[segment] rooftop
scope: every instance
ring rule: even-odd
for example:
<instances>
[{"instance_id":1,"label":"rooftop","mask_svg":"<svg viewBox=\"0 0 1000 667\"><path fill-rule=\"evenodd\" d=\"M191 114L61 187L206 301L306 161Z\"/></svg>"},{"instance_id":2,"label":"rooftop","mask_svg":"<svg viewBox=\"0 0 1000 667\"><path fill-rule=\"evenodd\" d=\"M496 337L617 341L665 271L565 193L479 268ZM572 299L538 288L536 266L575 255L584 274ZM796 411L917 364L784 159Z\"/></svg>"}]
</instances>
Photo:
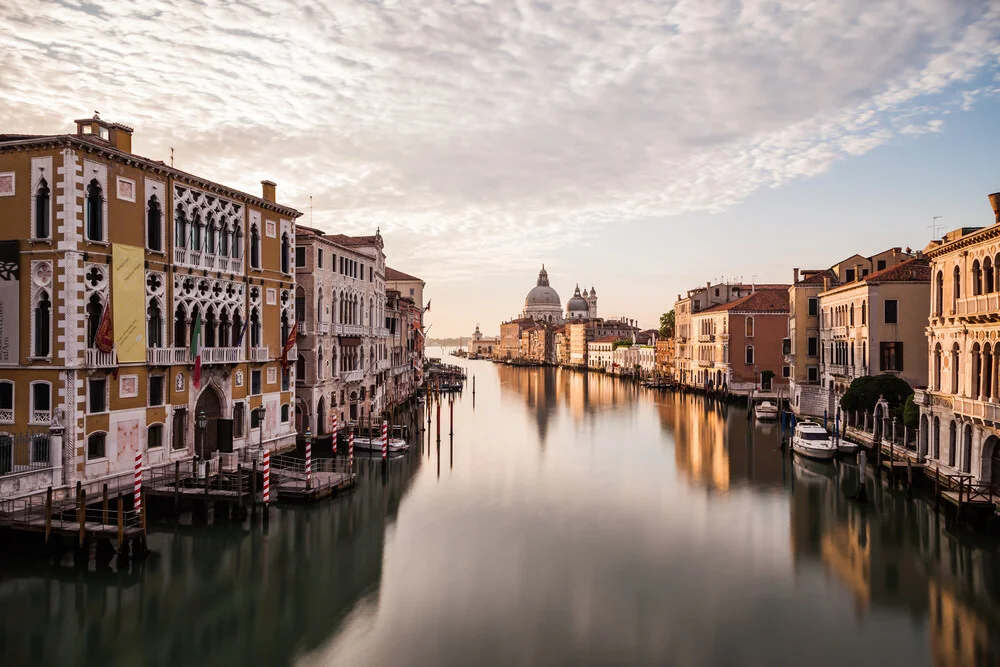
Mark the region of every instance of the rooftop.
<instances>
[{"instance_id":1,"label":"rooftop","mask_svg":"<svg viewBox=\"0 0 1000 667\"><path fill-rule=\"evenodd\" d=\"M700 314L729 311L734 312L771 313L789 313L789 304L788 285L777 285L773 287L761 288L746 296L724 304L719 304L703 310L696 314Z\"/></svg>"},{"instance_id":2,"label":"rooftop","mask_svg":"<svg viewBox=\"0 0 1000 667\"><path fill-rule=\"evenodd\" d=\"M387 266L385 270L385 279L388 281L410 281L423 282L422 279L392 268Z\"/></svg>"}]
</instances>

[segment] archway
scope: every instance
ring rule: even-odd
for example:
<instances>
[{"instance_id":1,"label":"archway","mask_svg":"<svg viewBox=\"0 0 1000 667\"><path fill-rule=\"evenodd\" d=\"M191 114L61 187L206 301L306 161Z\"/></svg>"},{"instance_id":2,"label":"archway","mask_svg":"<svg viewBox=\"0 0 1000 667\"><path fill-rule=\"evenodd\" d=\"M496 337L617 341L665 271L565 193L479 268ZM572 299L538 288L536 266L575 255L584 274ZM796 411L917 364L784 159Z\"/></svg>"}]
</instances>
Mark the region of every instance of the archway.
<instances>
[{"instance_id":1,"label":"archway","mask_svg":"<svg viewBox=\"0 0 1000 667\"><path fill-rule=\"evenodd\" d=\"M883 435L883 422L888 413L888 405L884 398L880 398L875 407L873 415L874 426L873 435L873 442L876 446L881 443Z\"/></svg>"},{"instance_id":2,"label":"archway","mask_svg":"<svg viewBox=\"0 0 1000 667\"><path fill-rule=\"evenodd\" d=\"M326 433L326 416L325 399L324 397L320 397L317 407L316 413L317 417L315 435L320 436Z\"/></svg>"},{"instance_id":3,"label":"archway","mask_svg":"<svg viewBox=\"0 0 1000 667\"><path fill-rule=\"evenodd\" d=\"M962 459L960 463L961 471L967 473L971 473L971 460L972 452L973 432L971 424L966 424L964 428Z\"/></svg>"},{"instance_id":4,"label":"archway","mask_svg":"<svg viewBox=\"0 0 1000 667\"><path fill-rule=\"evenodd\" d=\"M920 419L918 445L918 460L922 460L927 456L929 432L929 421L926 414L920 416Z\"/></svg>"},{"instance_id":5,"label":"archway","mask_svg":"<svg viewBox=\"0 0 1000 667\"><path fill-rule=\"evenodd\" d=\"M982 459L980 480L984 482L989 481L995 494L1000 494L1000 439L992 433L984 442L982 450Z\"/></svg>"},{"instance_id":6,"label":"archway","mask_svg":"<svg viewBox=\"0 0 1000 667\"><path fill-rule=\"evenodd\" d=\"M219 448L219 420L222 416L222 397L219 396L218 391L213 385L209 384L203 390L196 403L194 415L196 424L200 415L204 412L207 422L204 432L199 434L196 427L196 432L195 453L204 458L210 458Z\"/></svg>"},{"instance_id":7,"label":"archway","mask_svg":"<svg viewBox=\"0 0 1000 667\"><path fill-rule=\"evenodd\" d=\"M307 405L301 396L296 396L295 405L295 424L296 432L300 434L304 433L306 429L310 424L310 413Z\"/></svg>"}]
</instances>

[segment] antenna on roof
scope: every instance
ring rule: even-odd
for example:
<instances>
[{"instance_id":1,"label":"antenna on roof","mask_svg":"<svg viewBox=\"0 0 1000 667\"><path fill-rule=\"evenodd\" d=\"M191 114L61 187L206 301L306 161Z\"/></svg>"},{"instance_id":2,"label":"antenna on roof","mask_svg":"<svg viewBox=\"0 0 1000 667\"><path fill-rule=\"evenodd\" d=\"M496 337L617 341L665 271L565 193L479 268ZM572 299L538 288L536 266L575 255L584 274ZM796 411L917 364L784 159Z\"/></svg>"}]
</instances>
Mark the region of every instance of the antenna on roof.
<instances>
[{"instance_id":1,"label":"antenna on roof","mask_svg":"<svg viewBox=\"0 0 1000 667\"><path fill-rule=\"evenodd\" d=\"M173 169L174 165L174 148L170 146L170 165Z\"/></svg>"},{"instance_id":2,"label":"antenna on roof","mask_svg":"<svg viewBox=\"0 0 1000 667\"><path fill-rule=\"evenodd\" d=\"M930 225L932 232L932 240L936 240L938 238L937 233L937 221L944 216L937 215L939 216L932 216L932 221Z\"/></svg>"}]
</instances>

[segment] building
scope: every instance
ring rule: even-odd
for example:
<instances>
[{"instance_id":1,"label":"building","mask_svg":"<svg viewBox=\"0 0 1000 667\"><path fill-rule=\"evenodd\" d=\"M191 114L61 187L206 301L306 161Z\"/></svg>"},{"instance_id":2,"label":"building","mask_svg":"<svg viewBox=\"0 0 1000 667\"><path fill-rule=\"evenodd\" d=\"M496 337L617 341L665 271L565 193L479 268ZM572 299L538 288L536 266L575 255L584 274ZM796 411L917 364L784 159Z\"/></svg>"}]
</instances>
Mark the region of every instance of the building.
<instances>
[{"instance_id":1,"label":"building","mask_svg":"<svg viewBox=\"0 0 1000 667\"><path fill-rule=\"evenodd\" d=\"M563 322L563 312L558 294L549 284L548 274L543 265L539 273L536 285L527 293L522 318L529 318L535 321L559 324Z\"/></svg>"},{"instance_id":2,"label":"building","mask_svg":"<svg viewBox=\"0 0 1000 667\"><path fill-rule=\"evenodd\" d=\"M689 290L685 296L678 294L674 307L675 319L674 341L675 339L674 376L677 382L691 386L701 385L695 379L702 376L697 359L694 355L694 335L691 328L691 319L693 315L714 305L723 304L744 297L755 289L775 288L775 285L748 285L741 283L716 283L706 282L706 286Z\"/></svg>"},{"instance_id":3,"label":"building","mask_svg":"<svg viewBox=\"0 0 1000 667\"><path fill-rule=\"evenodd\" d=\"M770 391L787 383L783 368L783 343L788 331L788 285L757 289L738 299L701 310L691 315L690 323L693 339L691 346L698 370L694 371L693 383L701 388L746 394L751 390Z\"/></svg>"},{"instance_id":4,"label":"building","mask_svg":"<svg viewBox=\"0 0 1000 667\"><path fill-rule=\"evenodd\" d=\"M554 347L554 327L547 323L539 323L522 331L522 358L537 364L549 364L554 363L555 352Z\"/></svg>"},{"instance_id":5,"label":"building","mask_svg":"<svg viewBox=\"0 0 1000 667\"><path fill-rule=\"evenodd\" d=\"M841 261L827 269L819 270L805 270L793 269L793 283L789 289L789 335L786 347L785 362L789 369L790 400L792 409L796 414L818 416L829 409L829 398L827 389L820 376L820 319L819 296L821 292L845 283L854 282L874 272L885 270L913 257L896 247L869 257L854 255Z\"/></svg>"},{"instance_id":6,"label":"building","mask_svg":"<svg viewBox=\"0 0 1000 667\"><path fill-rule=\"evenodd\" d=\"M658 338L655 343L655 371L660 377L669 378L673 376L674 368L675 339L672 337L668 338Z\"/></svg>"},{"instance_id":7,"label":"building","mask_svg":"<svg viewBox=\"0 0 1000 667\"><path fill-rule=\"evenodd\" d=\"M653 374L655 367L655 340L651 337L645 337L643 342L638 341L634 334L632 341L614 348L612 355L613 359L612 368L615 374L647 377Z\"/></svg>"},{"instance_id":8,"label":"building","mask_svg":"<svg viewBox=\"0 0 1000 667\"><path fill-rule=\"evenodd\" d=\"M411 299L417 308L423 312L430 309L430 302L425 306L423 298L424 289L427 284L421 279L390 267L386 267L385 280L385 289L398 291L402 297Z\"/></svg>"},{"instance_id":9,"label":"building","mask_svg":"<svg viewBox=\"0 0 1000 667\"><path fill-rule=\"evenodd\" d=\"M566 333L569 344L569 355L567 365L574 367L588 368L588 347L589 343L599 338L610 337L608 336L629 340L637 328L625 319L615 320L597 318L592 320L566 322Z\"/></svg>"},{"instance_id":10,"label":"building","mask_svg":"<svg viewBox=\"0 0 1000 667\"><path fill-rule=\"evenodd\" d=\"M292 368L281 360L294 358L296 349L288 334L293 317L295 221L301 213L276 201L275 183L262 181L262 196L251 195L131 152L132 128L95 117L76 121L75 133L43 136L0 135L0 367L0 450L0 494L7 495L133 474L136 453L149 465L198 456L209 458L258 443L275 450L294 445ZM203 413L208 427L197 430L195 417Z\"/></svg>"},{"instance_id":11,"label":"building","mask_svg":"<svg viewBox=\"0 0 1000 667\"><path fill-rule=\"evenodd\" d=\"M929 387L917 390L915 397L921 411L919 453L945 474L969 474L978 482L992 485L995 492L1000 492L1000 389L996 349L1000 330L1000 292L996 270L1000 252L1000 192L989 196L996 222L985 228L959 228L928 244L924 252L930 261L931 293L928 325L926 331L929 346L928 359Z\"/></svg>"},{"instance_id":12,"label":"building","mask_svg":"<svg viewBox=\"0 0 1000 667\"><path fill-rule=\"evenodd\" d=\"M383 377L384 383L385 409L390 410L408 400L421 387L423 380L423 364L425 335L423 325L423 309L410 296L402 294L396 289L388 289L386 296L385 324L387 331L388 364Z\"/></svg>"},{"instance_id":13,"label":"building","mask_svg":"<svg viewBox=\"0 0 1000 667\"><path fill-rule=\"evenodd\" d=\"M535 326L535 321L530 318L518 318L502 323L500 329L500 341L496 356L500 359L511 360L522 358L522 333L525 329L530 328Z\"/></svg>"},{"instance_id":14,"label":"building","mask_svg":"<svg viewBox=\"0 0 1000 667\"><path fill-rule=\"evenodd\" d=\"M919 255L866 276L855 272L853 282L844 282L819 294L820 320L820 387L824 408L830 416L834 414L841 398L855 378L886 373L899 377L915 388L927 386L927 350L925 330L930 299L930 274L929 261Z\"/></svg>"},{"instance_id":15,"label":"building","mask_svg":"<svg viewBox=\"0 0 1000 667\"><path fill-rule=\"evenodd\" d=\"M605 372L611 373L613 369L614 357L613 351L615 346L620 340L617 336L605 336L596 339L588 343L588 368Z\"/></svg>"},{"instance_id":16,"label":"building","mask_svg":"<svg viewBox=\"0 0 1000 667\"><path fill-rule=\"evenodd\" d=\"M569 338L564 324L555 328L553 337L554 353L554 364L561 366L568 364L570 355L569 348Z\"/></svg>"},{"instance_id":17,"label":"building","mask_svg":"<svg viewBox=\"0 0 1000 667\"><path fill-rule=\"evenodd\" d=\"M499 346L499 337L485 337L481 332L478 323L468 345L468 354L470 358L475 358L492 357L496 348Z\"/></svg>"}]
</instances>

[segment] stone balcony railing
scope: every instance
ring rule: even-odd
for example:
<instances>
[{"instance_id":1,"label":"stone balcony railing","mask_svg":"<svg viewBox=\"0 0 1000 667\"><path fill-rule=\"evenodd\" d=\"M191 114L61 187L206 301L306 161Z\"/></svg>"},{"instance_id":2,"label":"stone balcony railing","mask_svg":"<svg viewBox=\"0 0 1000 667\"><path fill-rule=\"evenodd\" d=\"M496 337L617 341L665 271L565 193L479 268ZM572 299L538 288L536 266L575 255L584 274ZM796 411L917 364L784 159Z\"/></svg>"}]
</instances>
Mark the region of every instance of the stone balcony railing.
<instances>
[{"instance_id":1,"label":"stone balcony railing","mask_svg":"<svg viewBox=\"0 0 1000 667\"><path fill-rule=\"evenodd\" d=\"M270 360L269 349L266 347L254 347L250 349L250 357L249 361L256 363L264 363Z\"/></svg>"},{"instance_id":2,"label":"stone balcony railing","mask_svg":"<svg viewBox=\"0 0 1000 667\"><path fill-rule=\"evenodd\" d=\"M300 319L297 321L297 325L296 329L297 335L301 336L308 335L309 327L306 321Z\"/></svg>"},{"instance_id":3,"label":"stone balcony railing","mask_svg":"<svg viewBox=\"0 0 1000 667\"><path fill-rule=\"evenodd\" d=\"M117 358L117 353L114 349L110 352L103 352L96 348L87 348L85 351L85 366L93 368L111 368L118 365Z\"/></svg>"},{"instance_id":4,"label":"stone balcony railing","mask_svg":"<svg viewBox=\"0 0 1000 667\"><path fill-rule=\"evenodd\" d=\"M980 317L994 319L1000 317L1000 292L992 292L987 294L977 295L964 298L958 299L956 305L956 314L961 317Z\"/></svg>"},{"instance_id":5,"label":"stone balcony railing","mask_svg":"<svg viewBox=\"0 0 1000 667\"><path fill-rule=\"evenodd\" d=\"M375 327L372 334L376 337L383 338L387 337L390 335L388 327Z\"/></svg>"},{"instance_id":6,"label":"stone balcony railing","mask_svg":"<svg viewBox=\"0 0 1000 667\"><path fill-rule=\"evenodd\" d=\"M243 274L243 258L233 258L182 248L175 248L173 252L174 263L181 266L199 268L211 271L221 271L236 274Z\"/></svg>"},{"instance_id":7,"label":"stone balcony railing","mask_svg":"<svg viewBox=\"0 0 1000 667\"><path fill-rule=\"evenodd\" d=\"M850 365L836 364L827 364L826 369L829 374L842 377L852 378L855 376L854 371L854 367Z\"/></svg>"},{"instance_id":8,"label":"stone balcony railing","mask_svg":"<svg viewBox=\"0 0 1000 667\"><path fill-rule=\"evenodd\" d=\"M319 334L328 334L330 330L330 324L327 322L319 322L317 328Z\"/></svg>"},{"instance_id":9,"label":"stone balcony railing","mask_svg":"<svg viewBox=\"0 0 1000 667\"><path fill-rule=\"evenodd\" d=\"M363 325L353 324L342 324L341 335L352 336L360 336L364 334L365 327Z\"/></svg>"},{"instance_id":10,"label":"stone balcony railing","mask_svg":"<svg viewBox=\"0 0 1000 667\"><path fill-rule=\"evenodd\" d=\"M244 360L242 347L207 347L200 350L203 364L217 364L240 363Z\"/></svg>"},{"instance_id":11,"label":"stone balcony railing","mask_svg":"<svg viewBox=\"0 0 1000 667\"><path fill-rule=\"evenodd\" d=\"M364 371L360 369L356 370L341 373L341 379L345 382L354 382L361 381L364 376Z\"/></svg>"},{"instance_id":12,"label":"stone balcony railing","mask_svg":"<svg viewBox=\"0 0 1000 667\"><path fill-rule=\"evenodd\" d=\"M390 367L390 363L391 363L389 359L384 359L376 362L375 369L376 372L381 372L386 370Z\"/></svg>"},{"instance_id":13,"label":"stone balcony railing","mask_svg":"<svg viewBox=\"0 0 1000 667\"><path fill-rule=\"evenodd\" d=\"M831 332L831 336L835 338L846 338L848 334L848 328L845 324L845 326L835 326L830 328Z\"/></svg>"},{"instance_id":14,"label":"stone balcony railing","mask_svg":"<svg viewBox=\"0 0 1000 667\"><path fill-rule=\"evenodd\" d=\"M956 396L954 399L954 412L974 419L980 419L988 423L995 425L1000 424L1000 403L996 403L969 398Z\"/></svg>"},{"instance_id":15,"label":"stone balcony railing","mask_svg":"<svg viewBox=\"0 0 1000 667\"><path fill-rule=\"evenodd\" d=\"M187 363L188 349L184 348L148 347L146 352L147 365L162 366Z\"/></svg>"},{"instance_id":16,"label":"stone balcony railing","mask_svg":"<svg viewBox=\"0 0 1000 667\"><path fill-rule=\"evenodd\" d=\"M10 424L14 423L14 411L11 407L11 409L0 409L0 424Z\"/></svg>"},{"instance_id":17,"label":"stone balcony railing","mask_svg":"<svg viewBox=\"0 0 1000 667\"><path fill-rule=\"evenodd\" d=\"M712 334L699 334L698 338L698 342L702 343L711 342L715 341L715 336Z\"/></svg>"},{"instance_id":18,"label":"stone balcony railing","mask_svg":"<svg viewBox=\"0 0 1000 667\"><path fill-rule=\"evenodd\" d=\"M698 360L698 366L701 367L713 367L715 362L712 360Z\"/></svg>"}]
</instances>

